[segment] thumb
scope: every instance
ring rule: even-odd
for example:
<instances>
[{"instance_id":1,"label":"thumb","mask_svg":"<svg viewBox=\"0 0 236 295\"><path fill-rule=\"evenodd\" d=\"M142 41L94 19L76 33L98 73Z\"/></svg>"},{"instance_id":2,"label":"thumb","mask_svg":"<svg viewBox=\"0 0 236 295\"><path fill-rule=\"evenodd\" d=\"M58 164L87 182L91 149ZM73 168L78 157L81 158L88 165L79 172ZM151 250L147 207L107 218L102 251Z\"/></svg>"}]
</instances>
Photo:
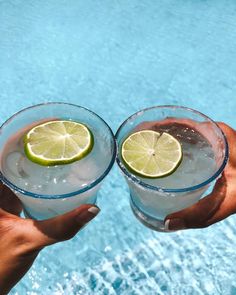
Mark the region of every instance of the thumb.
<instances>
[{"instance_id":1,"label":"thumb","mask_svg":"<svg viewBox=\"0 0 236 295\"><path fill-rule=\"evenodd\" d=\"M86 204L74 210L47 220L37 221L29 220L32 222L31 229L29 232L31 242L33 243L32 248L39 249L52 244L62 241L67 240L71 238L90 221L98 214L100 210L97 206Z\"/></svg>"},{"instance_id":2,"label":"thumb","mask_svg":"<svg viewBox=\"0 0 236 295\"><path fill-rule=\"evenodd\" d=\"M206 227L213 223L209 223L209 221L215 214L219 209L221 205L225 198L227 187L224 175L216 182L212 193L202 199L195 204L187 208L169 215L165 219L165 228L168 230L178 230L190 228L201 228Z\"/></svg>"}]
</instances>

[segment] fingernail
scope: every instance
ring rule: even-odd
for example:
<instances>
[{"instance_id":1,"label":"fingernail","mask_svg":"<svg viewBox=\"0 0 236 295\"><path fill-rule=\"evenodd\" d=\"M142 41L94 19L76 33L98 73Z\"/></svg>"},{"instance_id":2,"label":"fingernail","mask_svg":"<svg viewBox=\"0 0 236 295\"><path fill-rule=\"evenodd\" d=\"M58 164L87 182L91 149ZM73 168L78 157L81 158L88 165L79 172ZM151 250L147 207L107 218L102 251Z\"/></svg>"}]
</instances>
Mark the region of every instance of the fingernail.
<instances>
[{"instance_id":1,"label":"fingernail","mask_svg":"<svg viewBox=\"0 0 236 295\"><path fill-rule=\"evenodd\" d=\"M86 210L81 212L80 214L76 216L76 219L78 223L84 225L86 224L94 218L100 211L99 207L93 206L91 207L90 208Z\"/></svg>"},{"instance_id":2,"label":"fingernail","mask_svg":"<svg viewBox=\"0 0 236 295\"><path fill-rule=\"evenodd\" d=\"M185 223L183 219L175 218L171 219L167 219L165 222L165 230L179 230L186 229L186 227Z\"/></svg>"},{"instance_id":3,"label":"fingernail","mask_svg":"<svg viewBox=\"0 0 236 295\"><path fill-rule=\"evenodd\" d=\"M100 210L98 207L94 206L95 207L90 207L88 210L88 212L92 213L92 215L93 213L95 217L99 212Z\"/></svg>"}]
</instances>

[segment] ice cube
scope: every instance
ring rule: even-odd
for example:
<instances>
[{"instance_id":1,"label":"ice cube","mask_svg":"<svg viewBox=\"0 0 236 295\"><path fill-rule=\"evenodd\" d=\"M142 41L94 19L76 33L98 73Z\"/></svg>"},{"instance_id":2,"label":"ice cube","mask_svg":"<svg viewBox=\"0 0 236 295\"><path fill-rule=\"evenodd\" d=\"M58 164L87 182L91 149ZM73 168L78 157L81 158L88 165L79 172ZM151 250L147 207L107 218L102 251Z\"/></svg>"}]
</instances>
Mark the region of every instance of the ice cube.
<instances>
[{"instance_id":1,"label":"ice cube","mask_svg":"<svg viewBox=\"0 0 236 295\"><path fill-rule=\"evenodd\" d=\"M83 186L94 181L97 177L101 175L101 169L92 158L88 159L85 158L77 162L72 165L70 173L68 176L68 182L69 180L72 184L79 183Z\"/></svg>"}]
</instances>

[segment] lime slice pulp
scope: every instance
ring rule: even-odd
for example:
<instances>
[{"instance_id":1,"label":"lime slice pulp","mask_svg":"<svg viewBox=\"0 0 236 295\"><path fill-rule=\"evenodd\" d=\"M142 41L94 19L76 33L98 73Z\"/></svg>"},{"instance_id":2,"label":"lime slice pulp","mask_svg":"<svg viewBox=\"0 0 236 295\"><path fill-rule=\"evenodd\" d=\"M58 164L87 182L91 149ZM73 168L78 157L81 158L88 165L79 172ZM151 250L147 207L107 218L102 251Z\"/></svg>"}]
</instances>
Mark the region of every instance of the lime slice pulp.
<instances>
[{"instance_id":1,"label":"lime slice pulp","mask_svg":"<svg viewBox=\"0 0 236 295\"><path fill-rule=\"evenodd\" d=\"M176 169L180 163L182 159L182 149L181 145L178 140L171 135L165 132L161 134L158 132L150 130L141 130L143 131L136 132L128 136L124 141L122 145L121 150L122 158L126 165L131 171L140 175L144 177L151 178L156 178L166 176L172 174Z\"/></svg>"},{"instance_id":2,"label":"lime slice pulp","mask_svg":"<svg viewBox=\"0 0 236 295\"><path fill-rule=\"evenodd\" d=\"M24 139L24 148L26 156L32 161L43 166L49 166L67 164L78 160L86 156L93 148L93 136L88 127L83 124L77 122L66 120L55 120L54 121L50 121L38 125L29 130Z\"/></svg>"}]
</instances>

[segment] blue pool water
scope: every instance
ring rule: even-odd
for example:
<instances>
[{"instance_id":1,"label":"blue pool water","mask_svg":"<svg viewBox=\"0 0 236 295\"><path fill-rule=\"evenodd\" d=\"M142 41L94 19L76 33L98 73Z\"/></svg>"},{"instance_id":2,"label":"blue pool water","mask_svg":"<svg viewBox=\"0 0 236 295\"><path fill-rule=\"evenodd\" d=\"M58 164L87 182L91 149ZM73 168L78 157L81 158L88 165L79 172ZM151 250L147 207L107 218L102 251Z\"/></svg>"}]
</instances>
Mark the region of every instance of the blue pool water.
<instances>
[{"instance_id":1,"label":"blue pool water","mask_svg":"<svg viewBox=\"0 0 236 295\"><path fill-rule=\"evenodd\" d=\"M33 104L50 101L64 101L86 106L103 117L115 132L124 119L141 108L163 104L179 104L198 109L216 120L223 120L236 128L235 108L236 110L236 2L232 0L197 1L193 0L66 0L49 0L45 1L27 0L0 0L0 79L1 123L16 111ZM98 204L102 209L98 217L74 239L43 250L30 271L12 291L10 295L59 295L63 294L104 295L122 294L131 295L172 294L181 295L213 294L236 295L236 214L224 221L203 230L191 230L168 234L154 232L141 225L133 216L129 207L127 187L115 165L104 183L99 195Z\"/></svg>"}]
</instances>

